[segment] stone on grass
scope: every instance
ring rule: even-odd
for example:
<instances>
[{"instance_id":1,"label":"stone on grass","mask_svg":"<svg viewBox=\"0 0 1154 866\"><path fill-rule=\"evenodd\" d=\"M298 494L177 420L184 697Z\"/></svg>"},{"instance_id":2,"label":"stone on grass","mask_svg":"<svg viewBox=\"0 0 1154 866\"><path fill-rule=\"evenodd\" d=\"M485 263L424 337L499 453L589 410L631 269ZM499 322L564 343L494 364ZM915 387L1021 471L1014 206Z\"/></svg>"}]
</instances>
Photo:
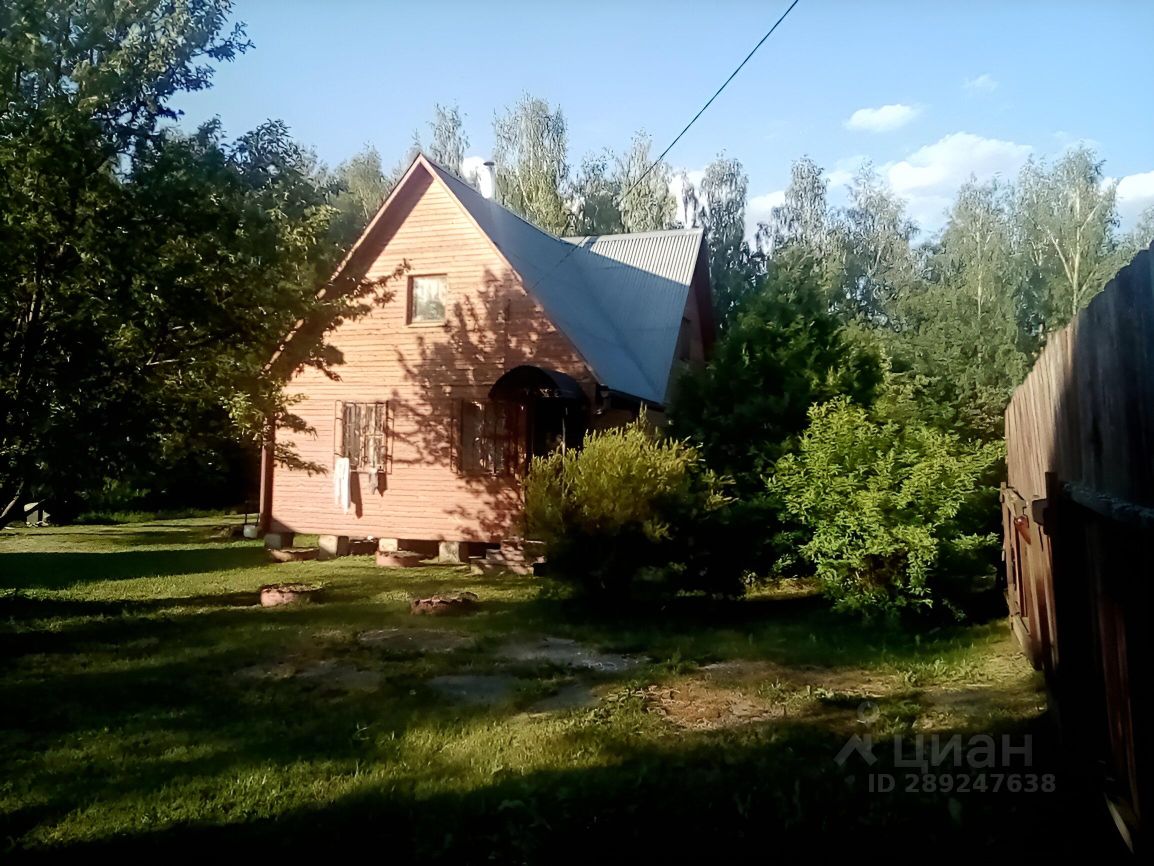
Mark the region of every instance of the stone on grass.
<instances>
[{"instance_id":1,"label":"stone on grass","mask_svg":"<svg viewBox=\"0 0 1154 866\"><path fill-rule=\"evenodd\" d=\"M307 682L325 691L360 692L376 691L380 686L383 676L378 672L362 669L351 664L331 659L322 659L313 661L264 663L240 669L236 674L245 678L272 681L282 681L293 680Z\"/></svg>"},{"instance_id":2,"label":"stone on grass","mask_svg":"<svg viewBox=\"0 0 1154 866\"><path fill-rule=\"evenodd\" d=\"M289 562L313 560L317 558L318 552L316 548L296 547L277 549L271 548L267 551L270 557L277 562Z\"/></svg>"},{"instance_id":3,"label":"stone on grass","mask_svg":"<svg viewBox=\"0 0 1154 866\"><path fill-rule=\"evenodd\" d=\"M389 551L378 550L376 554L376 566L386 568L414 568L421 565L422 555L416 552L399 550Z\"/></svg>"},{"instance_id":4,"label":"stone on grass","mask_svg":"<svg viewBox=\"0 0 1154 866\"><path fill-rule=\"evenodd\" d=\"M301 602L309 602L315 600L321 589L320 586L308 584L291 583L289 584L274 584L261 587L260 594L260 602L262 607L272 607Z\"/></svg>"}]
</instances>

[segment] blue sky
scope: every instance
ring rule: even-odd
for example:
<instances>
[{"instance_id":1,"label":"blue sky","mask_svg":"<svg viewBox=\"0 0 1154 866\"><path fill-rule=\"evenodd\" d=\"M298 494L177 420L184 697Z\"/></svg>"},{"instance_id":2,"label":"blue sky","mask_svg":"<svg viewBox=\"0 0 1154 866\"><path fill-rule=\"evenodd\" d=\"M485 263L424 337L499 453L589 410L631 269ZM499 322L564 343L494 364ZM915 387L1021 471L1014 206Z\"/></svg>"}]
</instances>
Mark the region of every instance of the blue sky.
<instances>
[{"instance_id":1,"label":"blue sky","mask_svg":"<svg viewBox=\"0 0 1154 866\"><path fill-rule=\"evenodd\" d=\"M804 0L668 157L673 166L696 173L720 151L741 159L750 177L750 223L781 198L792 159L807 153L830 173L833 200L843 198L844 182L863 158L871 159L928 230L938 227L954 189L969 176L1013 175L1028 156L1052 156L1079 140L1092 143L1116 181L1124 224L1154 202L1154 4L1140 0L1013 2L906 0ZM246 24L255 49L219 70L212 90L180 97L188 126L218 115L233 136L269 118L280 118L333 165L372 142L390 168L405 153L415 128L424 132L435 102L460 106L475 156L490 153L492 115L528 91L563 107L569 128L571 165L591 150L624 148L635 129L644 128L663 149L786 7L789 1L609 2L366 2L362 0L238 0L236 16Z\"/></svg>"}]
</instances>

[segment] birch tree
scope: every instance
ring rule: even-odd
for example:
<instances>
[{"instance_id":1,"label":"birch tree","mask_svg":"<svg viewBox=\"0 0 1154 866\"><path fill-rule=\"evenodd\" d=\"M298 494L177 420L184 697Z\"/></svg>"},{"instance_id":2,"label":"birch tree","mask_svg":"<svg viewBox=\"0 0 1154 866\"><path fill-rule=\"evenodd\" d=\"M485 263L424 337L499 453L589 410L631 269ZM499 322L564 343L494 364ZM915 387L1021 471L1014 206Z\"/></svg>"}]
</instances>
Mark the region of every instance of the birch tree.
<instances>
[{"instance_id":1,"label":"birch tree","mask_svg":"<svg viewBox=\"0 0 1154 866\"><path fill-rule=\"evenodd\" d=\"M496 117L494 123L495 146L494 151L498 191L503 204L537 226L558 235L564 234L573 227L564 197L569 179L567 127L560 107L554 109L543 99L525 95L516 105Z\"/></svg>"},{"instance_id":2,"label":"birch tree","mask_svg":"<svg viewBox=\"0 0 1154 866\"><path fill-rule=\"evenodd\" d=\"M622 227L625 232L639 232L669 229L676 220L677 203L670 191L673 170L666 162L660 161L650 169L652 138L644 132L638 132L634 136L628 150L616 160L615 181L621 192L619 205Z\"/></svg>"},{"instance_id":3,"label":"birch tree","mask_svg":"<svg viewBox=\"0 0 1154 866\"><path fill-rule=\"evenodd\" d=\"M832 246L830 209L827 198L828 185L822 170L810 157L802 157L791 164L791 180L785 191L783 204L772 209L770 219L758 225L757 242L760 250L771 256L790 247L798 247L806 254L819 258L829 253Z\"/></svg>"},{"instance_id":4,"label":"birch tree","mask_svg":"<svg viewBox=\"0 0 1154 866\"><path fill-rule=\"evenodd\" d=\"M1047 335L1063 327L1105 284L1120 265L1114 233L1118 223L1114 185L1104 180L1102 164L1087 147L1072 149L1051 166L1043 162L1029 162L1020 175L1015 212L1015 226L1022 255L1034 271L1040 288L1030 300L1037 308L1034 312L1042 331Z\"/></svg>"}]
</instances>

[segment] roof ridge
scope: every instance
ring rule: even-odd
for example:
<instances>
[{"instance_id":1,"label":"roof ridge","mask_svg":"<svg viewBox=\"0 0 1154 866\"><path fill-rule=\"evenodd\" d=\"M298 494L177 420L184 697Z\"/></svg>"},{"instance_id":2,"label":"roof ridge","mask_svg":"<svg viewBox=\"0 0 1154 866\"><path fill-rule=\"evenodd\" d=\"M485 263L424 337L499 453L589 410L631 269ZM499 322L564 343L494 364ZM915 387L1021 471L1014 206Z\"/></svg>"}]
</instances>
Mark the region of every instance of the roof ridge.
<instances>
[{"instance_id":1,"label":"roof ridge","mask_svg":"<svg viewBox=\"0 0 1154 866\"><path fill-rule=\"evenodd\" d=\"M657 370L651 371L648 356L644 357L631 336L633 324L620 321L604 293L602 271L607 266L648 273L655 279L671 279L591 249L601 239L632 241L650 239L701 238L702 229L677 229L585 237L574 239L559 237L543 229L493 199L487 198L462 178L422 153L421 157L433 175L437 177L519 276L524 290L532 296L559 331L565 335L601 382L648 401L663 402L668 388L659 387L666 378ZM625 367L615 368L611 355L604 354L610 346ZM575 316L567 307L585 308L588 313ZM682 279L675 278L671 281L687 286L692 274ZM534 243L538 248L534 253L529 249Z\"/></svg>"},{"instance_id":2,"label":"roof ridge","mask_svg":"<svg viewBox=\"0 0 1154 866\"><path fill-rule=\"evenodd\" d=\"M476 196L489 205L498 208L540 234L555 241L561 242L563 238L545 230L509 208L495 198L488 198L464 179L440 163L421 152L423 157L429 162L431 166L443 175L447 175L446 180L459 184L472 194Z\"/></svg>"},{"instance_id":3,"label":"roof ridge","mask_svg":"<svg viewBox=\"0 0 1154 866\"><path fill-rule=\"evenodd\" d=\"M560 240L574 244L591 239L609 240L614 239L633 239L653 237L685 236L704 233L704 228L677 228L657 230L651 230L640 232L622 232L607 234L573 235L561 236Z\"/></svg>"}]
</instances>

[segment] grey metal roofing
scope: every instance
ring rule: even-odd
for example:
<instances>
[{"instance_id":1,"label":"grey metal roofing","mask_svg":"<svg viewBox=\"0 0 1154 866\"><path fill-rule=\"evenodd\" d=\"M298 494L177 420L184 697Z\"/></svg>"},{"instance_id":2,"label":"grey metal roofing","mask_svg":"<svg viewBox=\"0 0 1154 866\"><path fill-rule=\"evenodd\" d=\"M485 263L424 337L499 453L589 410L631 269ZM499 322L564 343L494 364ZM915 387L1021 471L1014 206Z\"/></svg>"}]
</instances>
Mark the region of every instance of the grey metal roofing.
<instances>
[{"instance_id":1,"label":"grey metal roofing","mask_svg":"<svg viewBox=\"0 0 1154 866\"><path fill-rule=\"evenodd\" d=\"M540 304L554 325L569 338L602 384L615 391L659 404L665 401L684 310L702 242L703 231L695 229L560 239L540 229L493 201L487 199L467 183L428 159L428 163L521 277L522 283Z\"/></svg>"}]
</instances>

